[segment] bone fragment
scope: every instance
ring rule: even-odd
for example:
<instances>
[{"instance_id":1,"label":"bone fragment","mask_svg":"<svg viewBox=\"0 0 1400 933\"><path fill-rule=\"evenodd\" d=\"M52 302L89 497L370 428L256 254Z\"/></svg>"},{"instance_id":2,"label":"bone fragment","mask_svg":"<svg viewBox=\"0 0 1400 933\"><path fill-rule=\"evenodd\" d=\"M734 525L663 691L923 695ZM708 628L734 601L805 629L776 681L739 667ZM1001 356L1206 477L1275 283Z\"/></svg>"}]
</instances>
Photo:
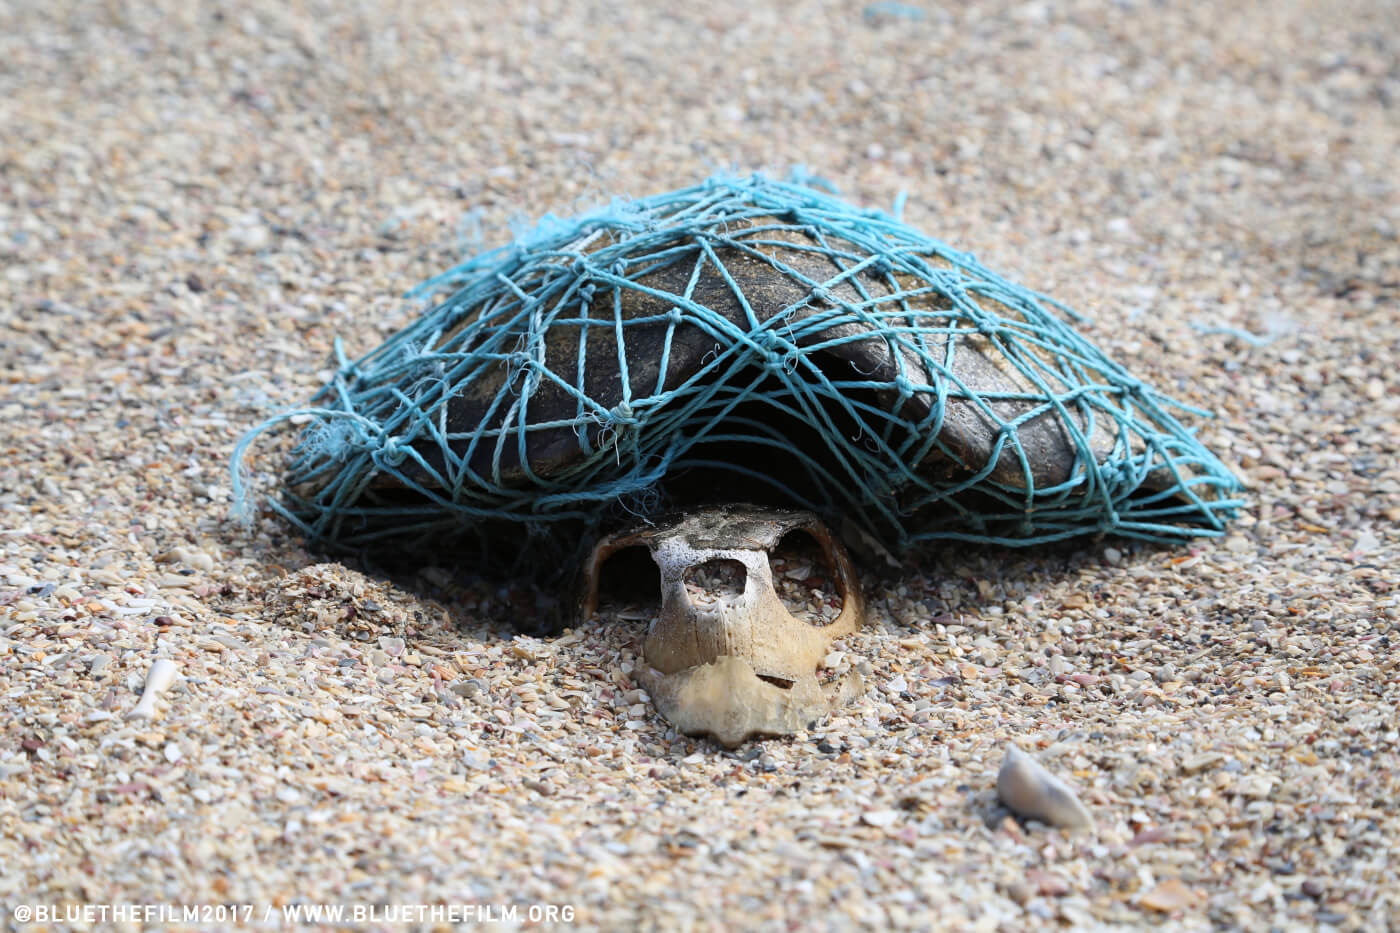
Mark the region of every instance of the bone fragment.
<instances>
[{"instance_id":1,"label":"bone fragment","mask_svg":"<svg viewBox=\"0 0 1400 933\"><path fill-rule=\"evenodd\" d=\"M127 715L126 719L149 719L154 717L156 698L174 682L177 674L177 668L174 661L162 658L155 661L148 672L142 694L137 704Z\"/></svg>"},{"instance_id":2,"label":"bone fragment","mask_svg":"<svg viewBox=\"0 0 1400 933\"><path fill-rule=\"evenodd\" d=\"M1009 747L998 775L997 788L1000 799L1012 811L1023 817L1039 820L1051 825L1072 829L1087 829L1094 825L1091 814L1067 784L1049 772L1032 757L1013 745Z\"/></svg>"},{"instance_id":3,"label":"bone fragment","mask_svg":"<svg viewBox=\"0 0 1400 933\"><path fill-rule=\"evenodd\" d=\"M665 677L647 667L637 673L660 713L680 731L690 735L708 735L731 749L752 737L790 734L802 730L860 691L860 683L846 678L824 690L817 685L815 678L803 678L786 690L761 680L745 660L734 656L720 656L713 661Z\"/></svg>"}]
</instances>

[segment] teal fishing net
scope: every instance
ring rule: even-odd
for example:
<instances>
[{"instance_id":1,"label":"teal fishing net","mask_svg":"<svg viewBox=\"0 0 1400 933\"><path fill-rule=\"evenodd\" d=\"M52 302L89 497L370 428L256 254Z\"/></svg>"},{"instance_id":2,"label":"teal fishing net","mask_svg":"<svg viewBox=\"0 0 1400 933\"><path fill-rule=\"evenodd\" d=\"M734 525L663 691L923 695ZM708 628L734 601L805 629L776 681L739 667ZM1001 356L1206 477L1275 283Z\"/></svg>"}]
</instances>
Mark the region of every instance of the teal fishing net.
<instances>
[{"instance_id":1,"label":"teal fishing net","mask_svg":"<svg viewBox=\"0 0 1400 933\"><path fill-rule=\"evenodd\" d=\"M1237 480L1171 413L1181 407L1128 373L1074 330L1075 313L882 212L857 209L804 182L729 176L644 200L621 201L568 220L549 216L507 246L476 256L419 286L410 296L448 295L376 349L353 361L340 356L334 377L307 408L269 420L242 439L233 459L239 501L244 495L239 465L256 434L287 419L303 423L273 507L317 544L404 554L430 548L486 570L556 571L605 526L692 503L748 501L806 506L898 555L924 542L950 539L1023 545L1100 532L1159 541L1218 533L1240 505Z\"/></svg>"}]
</instances>

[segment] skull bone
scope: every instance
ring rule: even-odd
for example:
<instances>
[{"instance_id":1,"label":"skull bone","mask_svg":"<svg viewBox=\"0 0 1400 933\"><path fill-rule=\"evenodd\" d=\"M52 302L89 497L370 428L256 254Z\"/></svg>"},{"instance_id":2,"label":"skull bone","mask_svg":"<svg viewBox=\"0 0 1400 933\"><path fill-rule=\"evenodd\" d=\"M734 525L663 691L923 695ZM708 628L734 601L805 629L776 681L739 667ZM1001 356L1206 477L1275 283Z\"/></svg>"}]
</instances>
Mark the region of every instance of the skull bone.
<instances>
[{"instance_id":1,"label":"skull bone","mask_svg":"<svg viewBox=\"0 0 1400 933\"><path fill-rule=\"evenodd\" d=\"M861 691L859 675L851 672L833 684L822 685L817 673L833 641L856 631L864 617L864 602L853 565L839 542L812 513L744 507L702 510L670 523L607 537L597 545L588 564L581 608L586 616L597 606L599 573L607 558L624 548L644 544L660 572L661 606L646 635L638 678L663 716L681 731L694 735L707 734L731 748L754 736L791 734L805 728ZM838 618L826 625L813 624L790 613L775 590L769 556L784 536L798 529L817 541L843 601ZM716 561L733 561L742 566L743 586L730 596L696 600L685 584L691 571Z\"/></svg>"}]
</instances>

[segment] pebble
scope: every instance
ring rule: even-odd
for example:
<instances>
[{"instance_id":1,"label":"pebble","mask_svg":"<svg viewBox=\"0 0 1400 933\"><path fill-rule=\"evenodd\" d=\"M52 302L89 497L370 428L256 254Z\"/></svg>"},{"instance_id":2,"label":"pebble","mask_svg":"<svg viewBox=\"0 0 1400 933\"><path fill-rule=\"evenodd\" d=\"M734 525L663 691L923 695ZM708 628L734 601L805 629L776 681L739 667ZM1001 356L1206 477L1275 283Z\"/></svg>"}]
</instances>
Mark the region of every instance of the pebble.
<instances>
[{"instance_id":1,"label":"pebble","mask_svg":"<svg viewBox=\"0 0 1400 933\"><path fill-rule=\"evenodd\" d=\"M1070 885L1060 876L1053 872L1033 868L1028 870L1026 878L1036 894L1049 897L1058 897L1070 891Z\"/></svg>"},{"instance_id":2,"label":"pebble","mask_svg":"<svg viewBox=\"0 0 1400 933\"><path fill-rule=\"evenodd\" d=\"M1187 775L1195 775L1218 766L1225 761L1225 756L1215 752L1208 752L1189 757L1183 760L1181 767L1183 773Z\"/></svg>"},{"instance_id":3,"label":"pebble","mask_svg":"<svg viewBox=\"0 0 1400 933\"><path fill-rule=\"evenodd\" d=\"M1276 776L1264 774L1253 774L1240 779L1235 786L1235 790L1246 798L1255 799L1263 799L1269 797L1277 780Z\"/></svg>"},{"instance_id":4,"label":"pebble","mask_svg":"<svg viewBox=\"0 0 1400 933\"><path fill-rule=\"evenodd\" d=\"M1202 899L1200 893L1190 888L1179 879L1173 878L1161 882L1142 896L1139 903L1147 909L1166 914L1173 914L1197 906Z\"/></svg>"},{"instance_id":5,"label":"pebble","mask_svg":"<svg viewBox=\"0 0 1400 933\"><path fill-rule=\"evenodd\" d=\"M861 816L861 821L866 825L879 828L888 828L898 821L901 815L898 811L890 810L874 810L864 812Z\"/></svg>"},{"instance_id":6,"label":"pebble","mask_svg":"<svg viewBox=\"0 0 1400 933\"><path fill-rule=\"evenodd\" d=\"M1030 755L1011 745L1007 751L997 777L997 792L1002 802L1012 811L1025 818L1039 820L1051 825L1074 829L1087 829L1093 826L1092 816L1068 785L1050 773Z\"/></svg>"}]
</instances>

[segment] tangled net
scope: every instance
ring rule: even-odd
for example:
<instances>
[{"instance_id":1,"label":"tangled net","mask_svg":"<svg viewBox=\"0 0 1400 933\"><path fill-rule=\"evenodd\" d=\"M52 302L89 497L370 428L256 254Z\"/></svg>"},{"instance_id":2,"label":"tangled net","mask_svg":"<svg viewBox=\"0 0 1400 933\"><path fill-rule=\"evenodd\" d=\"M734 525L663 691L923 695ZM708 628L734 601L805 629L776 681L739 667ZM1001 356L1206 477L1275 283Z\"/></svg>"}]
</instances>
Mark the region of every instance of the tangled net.
<instances>
[{"instance_id":1,"label":"tangled net","mask_svg":"<svg viewBox=\"0 0 1400 933\"><path fill-rule=\"evenodd\" d=\"M410 295L452 294L358 361L345 360L310 408L273 418L245 436L235 453L235 487L243 497L238 465L256 434L290 417L305 421L274 508L317 543L340 548L457 548L453 558L488 569L554 570L608 522L699 500L778 502L809 507L898 555L923 542L951 539L1021 545L1105 532L1157 541L1218 533L1239 506L1237 479L1167 411L1176 404L1127 373L1068 325L1074 313L879 211L858 210L807 185L758 177L724 179L562 220L548 215L533 232L422 284Z\"/></svg>"}]
</instances>

